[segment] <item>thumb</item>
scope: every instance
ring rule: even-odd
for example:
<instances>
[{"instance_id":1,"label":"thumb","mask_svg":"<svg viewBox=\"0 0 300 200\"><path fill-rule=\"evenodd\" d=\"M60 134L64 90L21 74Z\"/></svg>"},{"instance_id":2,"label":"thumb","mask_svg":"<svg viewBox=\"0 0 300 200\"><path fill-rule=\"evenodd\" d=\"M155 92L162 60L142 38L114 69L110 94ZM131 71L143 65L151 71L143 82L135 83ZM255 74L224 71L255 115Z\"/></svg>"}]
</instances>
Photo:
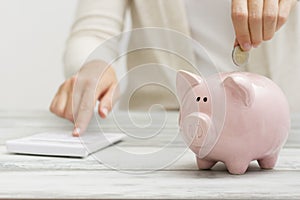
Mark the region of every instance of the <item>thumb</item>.
<instances>
[{"instance_id":1,"label":"thumb","mask_svg":"<svg viewBox=\"0 0 300 200\"><path fill-rule=\"evenodd\" d=\"M235 39L234 46L235 47L239 45L238 41L239 40Z\"/></svg>"}]
</instances>

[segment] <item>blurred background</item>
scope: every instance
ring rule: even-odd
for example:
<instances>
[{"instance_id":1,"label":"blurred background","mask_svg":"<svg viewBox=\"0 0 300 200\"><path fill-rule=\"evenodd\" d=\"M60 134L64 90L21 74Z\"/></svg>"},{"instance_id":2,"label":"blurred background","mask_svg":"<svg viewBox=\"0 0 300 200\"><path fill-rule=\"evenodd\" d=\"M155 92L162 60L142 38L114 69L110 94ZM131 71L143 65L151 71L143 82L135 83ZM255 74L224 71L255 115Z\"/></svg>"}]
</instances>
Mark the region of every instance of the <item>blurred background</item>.
<instances>
[{"instance_id":1,"label":"blurred background","mask_svg":"<svg viewBox=\"0 0 300 200\"><path fill-rule=\"evenodd\" d=\"M58 87L63 81L63 70L62 59L65 43L71 26L74 19L74 15L76 10L77 0L0 0L0 22L1 26L0 41L0 76L1 80L0 89L0 109L17 110L28 110L32 109L39 110L47 110L50 104L52 98Z\"/></svg>"},{"instance_id":2,"label":"blurred background","mask_svg":"<svg viewBox=\"0 0 300 200\"><path fill-rule=\"evenodd\" d=\"M0 110L48 110L51 101L57 89L64 79L63 70L63 63L62 61L66 40L73 22L78 0L0 0L0 22L1 26L0 39L0 76L1 80L0 85ZM296 95L297 84L293 83L289 95ZM277 34L277 40L285 43L286 40ZM122 74L126 67L117 70L117 74ZM291 74L298 74L289 72L288 79ZM296 98L294 104L299 104ZM124 23L129 26L130 22ZM290 52L295 54L300 53L298 52ZM299 4L297 9L300 9Z\"/></svg>"},{"instance_id":3,"label":"blurred background","mask_svg":"<svg viewBox=\"0 0 300 200\"><path fill-rule=\"evenodd\" d=\"M63 58L65 44L73 22L77 7L78 0L0 0L0 22L1 26L0 39L0 76L1 80L0 89L0 110L48 110L52 99L61 83L64 81ZM124 67L115 71L119 77L125 72L126 68ZM127 16L125 23L125 31L131 26ZM127 41L120 43L120 48L126 48Z\"/></svg>"}]
</instances>

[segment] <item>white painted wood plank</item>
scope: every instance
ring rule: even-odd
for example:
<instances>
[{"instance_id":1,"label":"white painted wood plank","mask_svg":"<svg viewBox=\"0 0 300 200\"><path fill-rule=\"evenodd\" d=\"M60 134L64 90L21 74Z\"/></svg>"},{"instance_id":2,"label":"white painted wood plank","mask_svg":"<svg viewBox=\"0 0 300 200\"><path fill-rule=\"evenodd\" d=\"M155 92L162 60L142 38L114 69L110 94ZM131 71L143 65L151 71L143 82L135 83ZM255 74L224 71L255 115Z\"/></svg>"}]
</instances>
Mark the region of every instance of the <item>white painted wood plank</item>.
<instances>
[{"instance_id":1,"label":"white painted wood plank","mask_svg":"<svg viewBox=\"0 0 300 200\"><path fill-rule=\"evenodd\" d=\"M161 199L189 199L193 198L204 199L247 199L251 198L260 199L300 199L300 136L297 122L290 134L288 143L281 153L276 168L272 170L260 170L256 163L252 163L250 168L246 174L242 176L229 175L223 165L219 164L211 170L198 172L193 154L188 152L174 164L157 172L139 175L127 174L111 170L91 157L84 159L79 159L14 155L6 154L5 147L0 145L0 198L67 198L130 199L152 198ZM69 122L55 117L46 112L23 112L25 113L0 111L0 144L9 139L32 134L36 132L52 130L67 130L73 128ZM147 151L157 149L170 140L177 130L177 113L173 113L169 117L162 135L146 143L140 143L131 139L117 145L125 150L136 152ZM114 131L118 130L112 118L101 122L101 127L107 131ZM145 124L148 120L143 113L135 113L136 120L141 124ZM94 121L90 128L96 130L98 124ZM134 130L134 126L126 125L127 130ZM103 151L114 156L108 148ZM177 145L174 150L179 150Z\"/></svg>"},{"instance_id":2,"label":"white painted wood plank","mask_svg":"<svg viewBox=\"0 0 300 200\"><path fill-rule=\"evenodd\" d=\"M28 112L28 117L26 117L26 113L20 112L22 113L6 112L1 111L0 114L0 144L4 144L6 140L34 134L34 133L46 131L65 130L72 130L72 124L66 120L58 118L51 114L47 112ZM132 139L129 145L136 146L153 145L160 145L164 144L170 140L170 136L178 133L178 127L177 122L178 114L179 113L175 112L168 113L167 122L162 130L163 134L159 134L160 137L152 141L151 140L143 141L147 143L141 143L138 141L134 142ZM130 124L123 122L123 124L117 124L116 125L112 115L106 120L99 120L101 128L104 132L120 132L124 131L124 129L131 133L139 134L145 132L150 133L156 131L159 127L154 126L139 130L137 130L135 124ZM292 129L286 146L289 147L300 147L300 129ZM135 119L141 117L140 121L143 125L150 120L145 113L133 113L132 115ZM89 130L94 131L100 131L99 126L95 118L90 125ZM121 111L120 116L126 116L127 114ZM127 145L127 143L122 143L122 145ZM6 118L5 115L9 115Z\"/></svg>"},{"instance_id":3,"label":"white painted wood plank","mask_svg":"<svg viewBox=\"0 0 300 200\"><path fill-rule=\"evenodd\" d=\"M206 171L162 171L154 173L141 175L135 175L127 174L111 171L104 173L100 171L39 171L35 172L0 172L0 198L79 198L118 199L140 199L144 198L153 199L190 199L194 198L201 199L251 199L300 199L300 171L266 171L263 173L254 171L241 176L230 175L222 172Z\"/></svg>"},{"instance_id":4,"label":"white painted wood plank","mask_svg":"<svg viewBox=\"0 0 300 200\"><path fill-rule=\"evenodd\" d=\"M5 143L6 140L18 138L24 136L32 135L32 134L45 131L51 131L72 130L72 125L64 120L63 126L49 126L53 122L45 120L46 122L39 125L24 125L24 124L13 126L15 125L0 125L0 145ZM121 145L141 146L148 145L162 145L167 143L174 135L178 134L178 127L171 125L167 125L162 131L157 138L153 138L150 140L143 140L143 144L139 141L134 141L134 139L128 139L131 140L131 144L123 143ZM286 147L300 147L300 130L291 130L289 138L287 142ZM132 127L127 129L129 133L137 135L142 134L149 134L156 131L152 129L144 129L144 133L142 132L143 130L136 130ZM123 132L117 127L108 123L107 125L102 125L101 127L104 132ZM89 130L94 131L100 131L95 123L90 126ZM36 124L39 124L38 118L37 120Z\"/></svg>"},{"instance_id":5,"label":"white painted wood plank","mask_svg":"<svg viewBox=\"0 0 300 200\"><path fill-rule=\"evenodd\" d=\"M4 147L2 145L0 148L0 171L32 171L39 170L37 171L46 170L111 170L107 167L106 167L100 162L92 156L85 159L69 158L54 157L34 156L27 156L21 155L7 154ZM284 148L281 153L275 169L278 170L300 170L300 149ZM198 170L195 161L194 155L191 151L187 151L184 155L173 164L161 170L169 171L167 170ZM124 150L133 152L144 151L140 147L124 147ZM253 160L251 170L260 170L256 162ZM220 164L213 170L224 170L224 166ZM117 156L110 153L109 147L105 150L108 155L115 157ZM146 151L154 150L154 148L145 148L145 152ZM150 169L146 167L148 166L143 166L139 169Z\"/></svg>"}]
</instances>

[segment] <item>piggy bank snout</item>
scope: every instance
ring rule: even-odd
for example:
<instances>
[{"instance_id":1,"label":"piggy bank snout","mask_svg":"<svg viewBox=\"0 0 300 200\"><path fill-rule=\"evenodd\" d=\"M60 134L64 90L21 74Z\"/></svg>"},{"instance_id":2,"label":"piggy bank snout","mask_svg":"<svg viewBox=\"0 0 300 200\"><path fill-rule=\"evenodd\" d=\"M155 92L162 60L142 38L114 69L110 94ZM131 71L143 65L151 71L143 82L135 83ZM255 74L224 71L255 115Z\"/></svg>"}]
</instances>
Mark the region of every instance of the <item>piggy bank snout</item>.
<instances>
[{"instance_id":1,"label":"piggy bank snout","mask_svg":"<svg viewBox=\"0 0 300 200\"><path fill-rule=\"evenodd\" d=\"M181 131L186 144L190 147L193 151L200 148L203 144L208 131L209 123L209 118L206 114L197 112L194 112L185 117L182 122Z\"/></svg>"}]
</instances>

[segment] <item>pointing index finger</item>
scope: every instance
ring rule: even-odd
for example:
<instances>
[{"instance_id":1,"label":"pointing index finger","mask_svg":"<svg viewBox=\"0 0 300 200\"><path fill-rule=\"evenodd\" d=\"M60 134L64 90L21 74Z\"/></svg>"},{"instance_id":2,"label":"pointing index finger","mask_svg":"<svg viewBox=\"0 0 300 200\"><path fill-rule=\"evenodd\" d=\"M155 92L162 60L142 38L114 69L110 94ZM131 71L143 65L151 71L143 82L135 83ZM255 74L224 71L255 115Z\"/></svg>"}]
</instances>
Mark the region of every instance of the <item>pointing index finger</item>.
<instances>
[{"instance_id":1,"label":"pointing index finger","mask_svg":"<svg viewBox=\"0 0 300 200\"><path fill-rule=\"evenodd\" d=\"M78 111L78 113L74 120L75 127L73 131L73 136L78 136L83 133L86 129L92 117L94 109L94 90L86 90L83 95L81 99L80 104Z\"/></svg>"}]
</instances>

